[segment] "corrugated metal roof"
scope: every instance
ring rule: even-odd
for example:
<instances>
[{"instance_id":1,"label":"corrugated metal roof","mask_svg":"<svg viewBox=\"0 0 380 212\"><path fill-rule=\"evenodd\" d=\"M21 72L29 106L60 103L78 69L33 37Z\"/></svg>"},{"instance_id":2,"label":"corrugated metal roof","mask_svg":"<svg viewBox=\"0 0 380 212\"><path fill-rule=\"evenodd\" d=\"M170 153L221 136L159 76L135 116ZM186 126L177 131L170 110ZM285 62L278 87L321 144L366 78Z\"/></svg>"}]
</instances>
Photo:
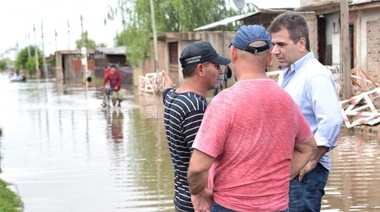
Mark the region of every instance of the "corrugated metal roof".
<instances>
[{"instance_id":1,"label":"corrugated metal roof","mask_svg":"<svg viewBox=\"0 0 380 212\"><path fill-rule=\"evenodd\" d=\"M126 51L126 47L124 46L120 46L122 47L105 48L95 48L95 51L98 51L104 54L113 55L111 54L116 55L125 54Z\"/></svg>"},{"instance_id":2,"label":"corrugated metal roof","mask_svg":"<svg viewBox=\"0 0 380 212\"><path fill-rule=\"evenodd\" d=\"M362 4L367 3L376 2L379 0L352 0L350 5Z\"/></svg>"},{"instance_id":3,"label":"corrugated metal roof","mask_svg":"<svg viewBox=\"0 0 380 212\"><path fill-rule=\"evenodd\" d=\"M260 15L265 14L277 14L290 10L294 10L289 8L275 9L264 9L258 8L257 7L258 11L248 13L234 16L212 23L199 27L193 30L194 31L199 31L206 30L219 26L223 26L233 22L236 21L242 20L252 16Z\"/></svg>"},{"instance_id":4,"label":"corrugated metal roof","mask_svg":"<svg viewBox=\"0 0 380 212\"><path fill-rule=\"evenodd\" d=\"M200 31L210 29L219 26L223 26L235 21L241 20L248 17L255 15L260 13L260 11L255 11L257 12L252 12L240 15L238 15L224 19L220 21L215 22L210 24L205 25L194 29L193 31Z\"/></svg>"}]
</instances>

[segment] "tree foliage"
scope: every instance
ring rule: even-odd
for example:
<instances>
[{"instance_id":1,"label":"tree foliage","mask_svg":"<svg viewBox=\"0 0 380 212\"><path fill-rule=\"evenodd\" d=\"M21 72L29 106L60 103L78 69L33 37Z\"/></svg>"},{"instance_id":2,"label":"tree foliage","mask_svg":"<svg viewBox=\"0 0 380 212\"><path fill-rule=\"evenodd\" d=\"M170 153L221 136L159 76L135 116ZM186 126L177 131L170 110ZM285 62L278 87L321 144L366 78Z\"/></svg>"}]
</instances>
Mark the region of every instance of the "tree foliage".
<instances>
[{"instance_id":1,"label":"tree foliage","mask_svg":"<svg viewBox=\"0 0 380 212\"><path fill-rule=\"evenodd\" d=\"M46 63L50 66L55 67L56 65L56 52L53 54L51 54L44 59L46 59Z\"/></svg>"},{"instance_id":2,"label":"tree foliage","mask_svg":"<svg viewBox=\"0 0 380 212\"><path fill-rule=\"evenodd\" d=\"M88 33L86 30L85 32L83 32L80 39L76 40L76 49L81 49L81 47L86 47L88 49L95 49L97 47L106 47L107 45L103 43L98 44L97 45L95 41L89 38ZM83 43L82 41L83 38Z\"/></svg>"},{"instance_id":3,"label":"tree foliage","mask_svg":"<svg viewBox=\"0 0 380 212\"><path fill-rule=\"evenodd\" d=\"M35 57L35 46L31 45L30 46L23 48L17 55L15 63L15 68L18 69L25 69L31 73L35 73L36 72ZM41 69L43 62L43 55L41 50L37 48L38 54L39 69Z\"/></svg>"},{"instance_id":4,"label":"tree foliage","mask_svg":"<svg viewBox=\"0 0 380 212\"><path fill-rule=\"evenodd\" d=\"M214 22L218 21L237 14L237 10L228 6L227 0L154 0L155 14L155 18L157 33L172 32L187 32L191 31L195 28ZM113 7L109 8L108 16L108 20L113 20L117 17L121 17L124 28L124 30L116 35L116 45L123 45L127 46L127 50L126 54L129 62L135 65L149 56L148 52L151 52L152 32L150 1L146 0L119 0L117 7ZM237 27L231 24L222 28L216 28L213 30L235 30Z\"/></svg>"},{"instance_id":5,"label":"tree foliage","mask_svg":"<svg viewBox=\"0 0 380 212\"><path fill-rule=\"evenodd\" d=\"M6 70L7 68L7 64L5 60L1 60L0 63L0 71Z\"/></svg>"},{"instance_id":6,"label":"tree foliage","mask_svg":"<svg viewBox=\"0 0 380 212\"><path fill-rule=\"evenodd\" d=\"M86 31L84 32L83 32L80 39L76 40L76 49L81 49L82 47L86 47L88 49L93 49L97 46L96 45L95 41L89 38L88 36L88 32Z\"/></svg>"}]
</instances>

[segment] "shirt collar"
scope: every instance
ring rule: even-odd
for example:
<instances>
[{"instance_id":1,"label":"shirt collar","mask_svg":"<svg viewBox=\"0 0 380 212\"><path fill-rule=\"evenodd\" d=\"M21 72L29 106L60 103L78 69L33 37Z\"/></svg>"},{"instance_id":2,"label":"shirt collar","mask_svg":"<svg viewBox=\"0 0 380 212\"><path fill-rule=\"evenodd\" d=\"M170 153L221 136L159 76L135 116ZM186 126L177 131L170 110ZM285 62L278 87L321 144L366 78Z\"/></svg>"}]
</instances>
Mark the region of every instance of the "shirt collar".
<instances>
[{"instance_id":1,"label":"shirt collar","mask_svg":"<svg viewBox=\"0 0 380 212\"><path fill-rule=\"evenodd\" d=\"M314 56L313 52L310 52L308 53L292 64L290 65L290 69L291 69L289 73L294 71L298 71L306 62L307 61L313 58L314 58ZM281 69L286 72L287 70L288 72L288 67L282 67Z\"/></svg>"}]
</instances>

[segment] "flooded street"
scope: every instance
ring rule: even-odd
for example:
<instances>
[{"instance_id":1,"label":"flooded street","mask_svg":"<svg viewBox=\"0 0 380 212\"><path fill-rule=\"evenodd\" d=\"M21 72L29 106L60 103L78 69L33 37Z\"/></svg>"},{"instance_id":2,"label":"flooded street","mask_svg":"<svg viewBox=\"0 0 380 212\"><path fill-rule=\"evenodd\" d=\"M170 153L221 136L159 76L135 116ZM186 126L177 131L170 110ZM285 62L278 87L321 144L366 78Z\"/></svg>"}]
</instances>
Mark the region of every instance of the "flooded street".
<instances>
[{"instance_id":1,"label":"flooded street","mask_svg":"<svg viewBox=\"0 0 380 212\"><path fill-rule=\"evenodd\" d=\"M173 211L173 170L166 142L163 123L161 98L149 95L139 95L130 90L120 109L105 110L100 106L101 100L100 91L92 87L87 91L83 88L67 88L54 82L30 81L26 83L10 83L7 77L0 74L0 128L3 128L3 135L0 139L1 145L1 178L16 185L25 207L25 212L69 212L158 211ZM333 172L330 176L323 203L323 211L380 211L380 148L377 142L343 134L339 141L340 146L331 152Z\"/></svg>"},{"instance_id":2,"label":"flooded street","mask_svg":"<svg viewBox=\"0 0 380 212\"><path fill-rule=\"evenodd\" d=\"M100 107L101 99L97 96L99 92L92 89L86 92L82 89L67 89L58 86L53 82L44 82L10 83L4 76L0 76L0 126L3 130L3 136L1 140L1 165L3 172L0 177L5 180L16 184L25 206L25 212L76 212L97 211L101 212L124 211L170 211L172 204L173 189L172 180L173 171L163 131L163 123L161 117L161 109L156 98L140 96L128 93L120 110L105 110Z\"/></svg>"}]
</instances>

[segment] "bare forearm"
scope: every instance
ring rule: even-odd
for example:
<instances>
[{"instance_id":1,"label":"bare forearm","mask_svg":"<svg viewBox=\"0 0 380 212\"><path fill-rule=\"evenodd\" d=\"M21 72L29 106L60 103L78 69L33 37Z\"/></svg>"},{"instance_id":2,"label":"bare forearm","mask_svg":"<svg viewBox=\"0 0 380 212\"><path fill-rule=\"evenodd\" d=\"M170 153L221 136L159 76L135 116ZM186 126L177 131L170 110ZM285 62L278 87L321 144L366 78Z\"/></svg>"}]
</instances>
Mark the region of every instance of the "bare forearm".
<instances>
[{"instance_id":1,"label":"bare forearm","mask_svg":"<svg viewBox=\"0 0 380 212\"><path fill-rule=\"evenodd\" d=\"M310 160L310 162L317 163L322 157L329 149L328 147L320 146L318 146L317 149L312 156Z\"/></svg>"},{"instance_id":2,"label":"bare forearm","mask_svg":"<svg viewBox=\"0 0 380 212\"><path fill-rule=\"evenodd\" d=\"M190 194L195 195L202 191L206 186L207 185L208 177L207 178L208 173L207 171L205 172L200 172L198 173L192 172L191 173L189 169L188 177L188 181Z\"/></svg>"},{"instance_id":3,"label":"bare forearm","mask_svg":"<svg viewBox=\"0 0 380 212\"><path fill-rule=\"evenodd\" d=\"M309 161L313 153L311 152L310 152L306 154L298 151L294 151L292 160L291 161L291 167L290 178L293 178L298 175L300 171L304 168Z\"/></svg>"},{"instance_id":4,"label":"bare forearm","mask_svg":"<svg viewBox=\"0 0 380 212\"><path fill-rule=\"evenodd\" d=\"M291 170L290 177L292 178L298 175L299 172L307 165L310 160L312 156L316 151L317 146L314 137L308 141L304 143L296 144L291 162Z\"/></svg>"}]
</instances>

